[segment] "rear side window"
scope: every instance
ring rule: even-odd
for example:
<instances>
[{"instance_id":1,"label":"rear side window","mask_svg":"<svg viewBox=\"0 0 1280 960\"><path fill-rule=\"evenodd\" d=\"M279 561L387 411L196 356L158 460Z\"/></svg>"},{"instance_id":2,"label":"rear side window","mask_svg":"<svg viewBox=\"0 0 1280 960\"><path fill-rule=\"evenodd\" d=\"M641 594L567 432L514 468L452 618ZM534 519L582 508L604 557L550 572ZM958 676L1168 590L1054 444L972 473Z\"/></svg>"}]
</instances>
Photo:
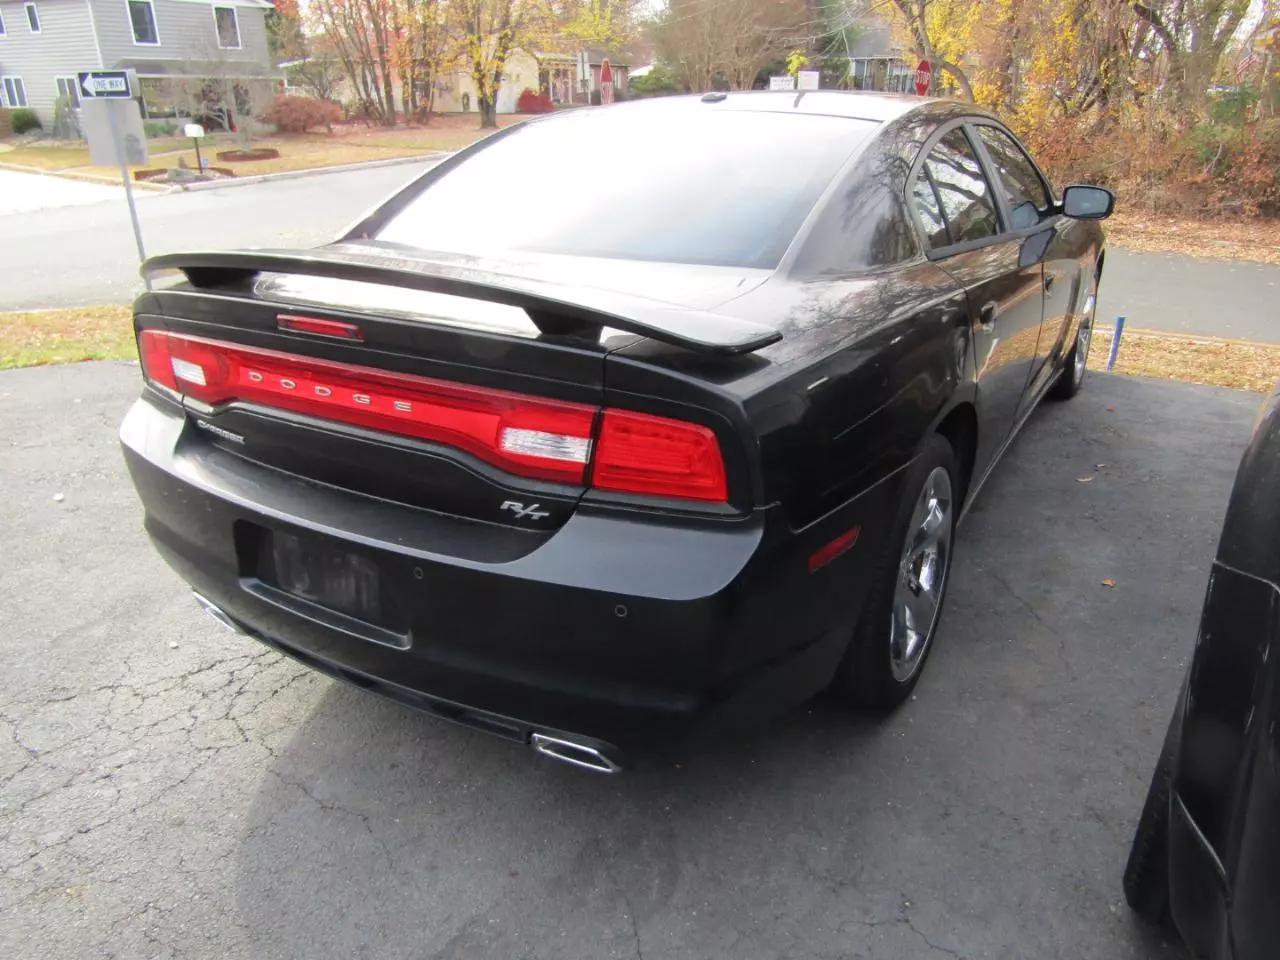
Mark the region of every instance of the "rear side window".
<instances>
[{"instance_id":1,"label":"rear side window","mask_svg":"<svg viewBox=\"0 0 1280 960\"><path fill-rule=\"evenodd\" d=\"M917 211L927 234L929 230L928 192L921 184L931 185L951 244L982 239L997 234L999 227L996 210L989 186L974 152L962 129L956 128L943 136L930 152L917 179L915 189Z\"/></svg>"},{"instance_id":2,"label":"rear side window","mask_svg":"<svg viewBox=\"0 0 1280 960\"><path fill-rule=\"evenodd\" d=\"M490 256L527 252L761 268L775 267L814 204L846 159L878 130L877 122L836 117L718 110L696 102L689 104L630 105L574 113L526 125L494 140L424 189L377 232L377 239L434 251Z\"/></svg>"},{"instance_id":3,"label":"rear side window","mask_svg":"<svg viewBox=\"0 0 1280 960\"><path fill-rule=\"evenodd\" d=\"M931 249L947 245L949 241L946 223L943 216L940 202L927 170L922 170L915 183L913 197L921 224L924 229L927 244Z\"/></svg>"},{"instance_id":4,"label":"rear side window","mask_svg":"<svg viewBox=\"0 0 1280 960\"><path fill-rule=\"evenodd\" d=\"M1011 212L1011 229L1016 230L1034 226L1049 209L1049 199L1045 185L1030 159L1016 142L1004 131L990 125L981 125L976 128L986 147L999 187L1003 190Z\"/></svg>"}]
</instances>

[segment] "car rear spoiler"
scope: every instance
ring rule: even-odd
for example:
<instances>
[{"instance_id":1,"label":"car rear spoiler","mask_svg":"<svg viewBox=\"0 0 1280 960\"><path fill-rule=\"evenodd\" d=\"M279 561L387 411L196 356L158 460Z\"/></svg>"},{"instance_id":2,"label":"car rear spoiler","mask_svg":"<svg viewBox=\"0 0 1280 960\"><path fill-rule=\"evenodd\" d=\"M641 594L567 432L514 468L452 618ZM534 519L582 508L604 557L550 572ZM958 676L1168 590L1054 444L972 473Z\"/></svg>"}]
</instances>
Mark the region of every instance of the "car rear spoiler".
<instances>
[{"instance_id":1,"label":"car rear spoiler","mask_svg":"<svg viewBox=\"0 0 1280 960\"><path fill-rule=\"evenodd\" d=\"M700 353L727 355L747 354L782 339L779 331L763 324L700 310L692 310L636 296L558 284L403 256L397 251L351 244L308 250L258 250L180 253L151 257L142 264L141 274L149 279L163 272L181 271L196 288L215 288L245 282L262 273L302 275L369 283L481 300L524 309L543 335L595 336L604 326L640 335Z\"/></svg>"}]
</instances>

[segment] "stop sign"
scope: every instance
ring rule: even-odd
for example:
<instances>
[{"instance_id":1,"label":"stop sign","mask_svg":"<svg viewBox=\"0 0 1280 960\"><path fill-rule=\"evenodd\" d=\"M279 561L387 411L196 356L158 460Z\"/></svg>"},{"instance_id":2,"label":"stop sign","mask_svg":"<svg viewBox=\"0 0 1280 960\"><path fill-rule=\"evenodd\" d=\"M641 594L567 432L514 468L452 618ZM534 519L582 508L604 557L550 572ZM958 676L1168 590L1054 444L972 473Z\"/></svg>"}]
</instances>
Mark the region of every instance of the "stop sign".
<instances>
[{"instance_id":1,"label":"stop sign","mask_svg":"<svg viewBox=\"0 0 1280 960\"><path fill-rule=\"evenodd\" d=\"M932 73L931 63L926 60L922 60L918 65L914 77L914 81L915 89L918 95L923 96L927 95L929 91Z\"/></svg>"}]
</instances>

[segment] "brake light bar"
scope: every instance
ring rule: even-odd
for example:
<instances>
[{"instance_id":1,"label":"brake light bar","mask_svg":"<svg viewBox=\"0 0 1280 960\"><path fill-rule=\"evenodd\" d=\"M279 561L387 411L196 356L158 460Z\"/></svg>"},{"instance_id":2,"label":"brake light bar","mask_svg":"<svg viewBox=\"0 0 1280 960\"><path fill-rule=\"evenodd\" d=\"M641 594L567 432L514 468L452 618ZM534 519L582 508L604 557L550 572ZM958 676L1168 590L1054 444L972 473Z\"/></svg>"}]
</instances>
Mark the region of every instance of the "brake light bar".
<instances>
[{"instance_id":1,"label":"brake light bar","mask_svg":"<svg viewBox=\"0 0 1280 960\"><path fill-rule=\"evenodd\" d=\"M213 407L245 402L453 446L516 475L577 485L587 483L587 464L592 465L591 484L602 490L721 503L727 499L727 483L721 449L713 431L699 424L633 412L553 400L247 346L149 329L139 332L139 352L145 376L156 385Z\"/></svg>"},{"instance_id":2,"label":"brake light bar","mask_svg":"<svg viewBox=\"0 0 1280 960\"><path fill-rule=\"evenodd\" d=\"M575 484L583 482L596 412L596 407L530 397L510 392L469 386L211 340L145 329L140 336L140 355L148 376L159 384L213 407L236 401L259 404L380 431L438 442L462 449L498 467L523 476Z\"/></svg>"},{"instance_id":3,"label":"brake light bar","mask_svg":"<svg viewBox=\"0 0 1280 960\"><path fill-rule=\"evenodd\" d=\"M300 332L359 342L364 340L360 327L353 323L293 314L277 314L277 325L279 329L294 332Z\"/></svg>"}]
</instances>

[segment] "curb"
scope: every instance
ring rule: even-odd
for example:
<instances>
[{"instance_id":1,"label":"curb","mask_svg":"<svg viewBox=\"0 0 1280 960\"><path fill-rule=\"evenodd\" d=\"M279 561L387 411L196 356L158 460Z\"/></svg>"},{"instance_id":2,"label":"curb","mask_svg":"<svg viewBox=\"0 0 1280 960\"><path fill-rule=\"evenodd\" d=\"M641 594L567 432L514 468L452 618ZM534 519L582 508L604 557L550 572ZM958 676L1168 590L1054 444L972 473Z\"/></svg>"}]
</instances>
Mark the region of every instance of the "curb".
<instances>
[{"instance_id":1,"label":"curb","mask_svg":"<svg viewBox=\"0 0 1280 960\"><path fill-rule=\"evenodd\" d=\"M265 174L221 180L169 185L165 191L169 193L197 191L228 188L278 180L283 180L393 166L402 165L432 160L438 161L450 155L450 152L438 151L397 158L390 158L324 167Z\"/></svg>"},{"instance_id":2,"label":"curb","mask_svg":"<svg viewBox=\"0 0 1280 960\"><path fill-rule=\"evenodd\" d=\"M50 177L104 186L112 186L123 189L123 185L119 177L109 178L70 171L51 171L0 161L0 170ZM144 181L133 181L134 188L150 193L163 194L171 192L167 185L162 186Z\"/></svg>"},{"instance_id":3,"label":"curb","mask_svg":"<svg viewBox=\"0 0 1280 960\"><path fill-rule=\"evenodd\" d=\"M451 151L436 151L404 157L389 158L325 167L312 168L186 184L170 184L136 180L131 183L135 189L158 195L242 186L271 181L402 165L425 161L438 161L451 155ZM123 187L121 180L70 171L50 171L0 161L0 170L32 174L106 186Z\"/></svg>"},{"instance_id":4,"label":"curb","mask_svg":"<svg viewBox=\"0 0 1280 960\"><path fill-rule=\"evenodd\" d=\"M1280 342L1272 341L1260 341L1235 338L1229 338L1183 331L1171 331L1148 328L1125 328L1123 336L1130 337L1136 336L1157 339L1188 341L1201 344L1220 344L1280 350ZM1109 326L1095 327L1094 333L1103 333L1114 336L1114 324Z\"/></svg>"}]
</instances>

